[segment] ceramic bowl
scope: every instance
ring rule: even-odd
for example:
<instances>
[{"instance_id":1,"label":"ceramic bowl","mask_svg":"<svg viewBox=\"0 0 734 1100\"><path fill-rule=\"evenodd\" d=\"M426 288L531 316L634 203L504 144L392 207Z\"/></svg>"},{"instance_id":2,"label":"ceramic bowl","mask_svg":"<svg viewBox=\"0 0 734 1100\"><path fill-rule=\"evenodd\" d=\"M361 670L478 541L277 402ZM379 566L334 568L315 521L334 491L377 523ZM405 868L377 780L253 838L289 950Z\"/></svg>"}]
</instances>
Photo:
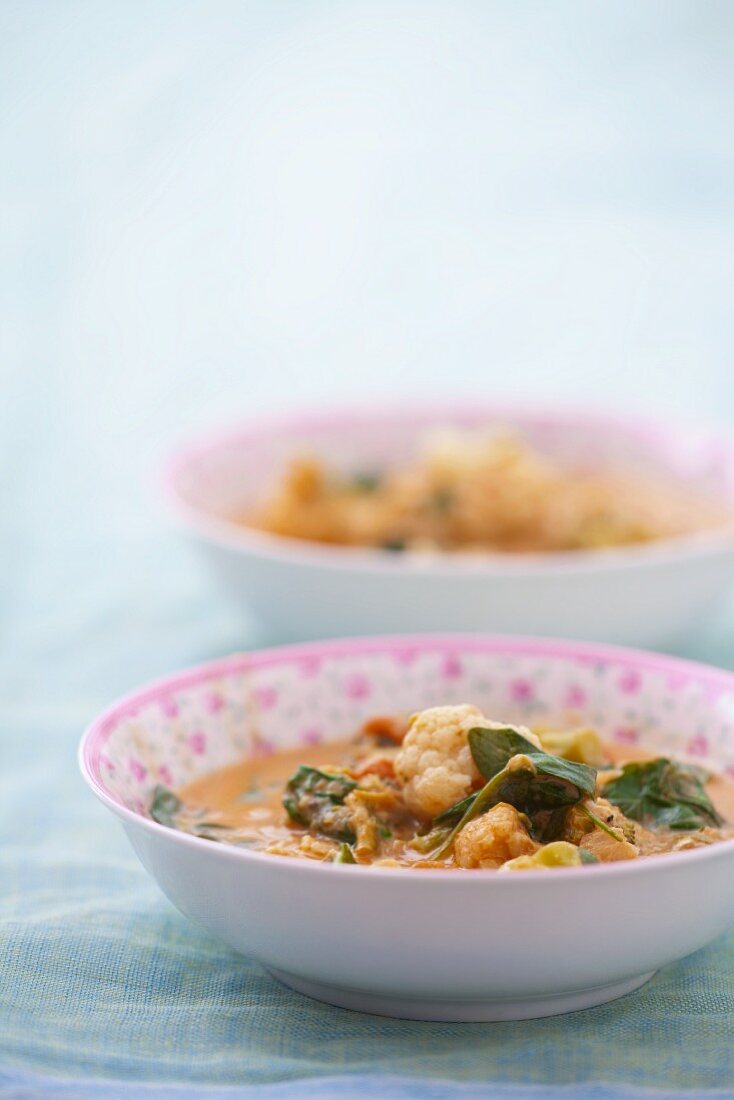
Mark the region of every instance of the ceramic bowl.
<instances>
[{"instance_id":1,"label":"ceramic bowl","mask_svg":"<svg viewBox=\"0 0 734 1100\"><path fill-rule=\"evenodd\" d=\"M387 410L295 418L252 424L184 448L167 466L165 481L168 500L232 599L252 610L277 641L390 631L468 630L557 635L648 646L671 642L714 604L734 578L734 534L731 528L625 548L525 555L415 554L363 548L334 547L271 535L233 521L232 516L246 511L294 454L312 451L344 470L383 468L411 457L426 432L439 426L479 427L497 423L511 426L532 445L560 459L638 469L665 475L734 504L734 446L707 433L634 423L614 417L565 412L547 413L476 405L470 409Z\"/></svg>"},{"instance_id":2,"label":"ceramic bowl","mask_svg":"<svg viewBox=\"0 0 734 1100\"><path fill-rule=\"evenodd\" d=\"M702 947L734 922L734 842L631 862L509 875L478 871L408 870L328 864L268 855L185 835L151 821L147 809L156 783L175 787L249 754L302 745L305 761L314 742L344 738L374 713L407 712L442 703L470 701L492 716L515 722L591 723L608 739L679 753L734 775L734 675L676 659L586 644L473 636L434 636L323 642L240 655L196 668L135 692L103 713L85 733L80 749L81 772L96 795L120 819L143 864L177 908L237 951L254 956L278 979L300 992L348 1008L415 1019L486 1020L531 1018L596 1005L638 988L658 969Z\"/></svg>"}]
</instances>

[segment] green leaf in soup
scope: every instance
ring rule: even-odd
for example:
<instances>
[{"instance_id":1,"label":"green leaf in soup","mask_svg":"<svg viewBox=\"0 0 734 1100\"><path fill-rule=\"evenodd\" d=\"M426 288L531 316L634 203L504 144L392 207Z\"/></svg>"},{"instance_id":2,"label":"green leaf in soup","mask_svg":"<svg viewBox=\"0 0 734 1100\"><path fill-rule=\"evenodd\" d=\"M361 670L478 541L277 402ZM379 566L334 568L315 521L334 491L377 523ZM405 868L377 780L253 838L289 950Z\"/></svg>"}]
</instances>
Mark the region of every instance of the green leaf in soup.
<instances>
[{"instance_id":1,"label":"green leaf in soup","mask_svg":"<svg viewBox=\"0 0 734 1100\"><path fill-rule=\"evenodd\" d=\"M382 479L380 474L372 471L364 471L354 475L351 480L352 487L356 490L363 493L370 493L374 492L380 487Z\"/></svg>"},{"instance_id":2,"label":"green leaf in soup","mask_svg":"<svg viewBox=\"0 0 734 1100\"><path fill-rule=\"evenodd\" d=\"M291 819L296 823L329 837L352 844L356 838L351 821L351 813L344 803L348 794L359 786L356 782L343 775L330 774L308 766L300 766L288 782L283 800L283 805Z\"/></svg>"},{"instance_id":3,"label":"green leaf in soup","mask_svg":"<svg viewBox=\"0 0 734 1100\"><path fill-rule=\"evenodd\" d=\"M520 731L513 727L509 726L493 729L475 727L468 732L468 740L474 762L484 779L488 780L502 770L513 756L538 752L537 746L526 738Z\"/></svg>"},{"instance_id":4,"label":"green leaf in soup","mask_svg":"<svg viewBox=\"0 0 734 1100\"><path fill-rule=\"evenodd\" d=\"M491 729L477 726L468 732L468 740L475 764L488 783L482 790L471 794L434 819L433 828L449 825L455 826L448 837L437 834L437 838L442 840L439 851L443 852L449 849L456 834L469 821L501 801L506 801L528 815L541 813L550 816L560 809L594 795L596 783L596 771L587 765L579 764L545 753L513 726ZM518 755L527 761L527 768L514 768L511 774L503 775L510 760ZM502 779L493 785L493 780L502 775Z\"/></svg>"},{"instance_id":5,"label":"green leaf in soup","mask_svg":"<svg viewBox=\"0 0 734 1100\"><path fill-rule=\"evenodd\" d=\"M468 738L473 757L479 771L487 781L502 770L513 756L537 751L536 746L515 729L511 727L488 729L478 727L469 731ZM433 827L456 823L474 803L479 792L473 792L444 811L433 820Z\"/></svg>"},{"instance_id":6,"label":"green leaf in soup","mask_svg":"<svg viewBox=\"0 0 734 1100\"><path fill-rule=\"evenodd\" d=\"M552 805L545 805L539 808L552 809L554 805L570 804L584 796L593 797L596 785L596 770L588 765L575 762L549 754L539 749L518 730L512 727L493 729L477 727L469 731L468 740L474 761L483 778L490 780L503 771L514 756L522 756L531 761L538 778L536 786L547 782L549 795L554 785L551 780L560 784L567 784L581 792L571 800L551 800Z\"/></svg>"},{"instance_id":7,"label":"green leaf in soup","mask_svg":"<svg viewBox=\"0 0 734 1100\"><path fill-rule=\"evenodd\" d=\"M696 830L706 826L720 826L724 821L713 805L704 788L702 769L661 757L650 761L629 763L624 765L620 776L607 782L603 788L604 797L615 805L627 816L652 829Z\"/></svg>"},{"instance_id":8,"label":"green leaf in soup","mask_svg":"<svg viewBox=\"0 0 734 1100\"><path fill-rule=\"evenodd\" d=\"M349 844L343 841L335 854L333 862L347 864L356 864L356 860Z\"/></svg>"},{"instance_id":9,"label":"green leaf in soup","mask_svg":"<svg viewBox=\"0 0 734 1100\"><path fill-rule=\"evenodd\" d=\"M474 792L450 807L434 818L432 824L432 828L439 827L443 825L453 824L461 818L473 804L477 797L478 792Z\"/></svg>"},{"instance_id":10,"label":"green leaf in soup","mask_svg":"<svg viewBox=\"0 0 734 1100\"><path fill-rule=\"evenodd\" d=\"M452 489L448 487L444 487L436 489L429 499L428 504L429 509L435 512L442 514L448 513L453 508L455 501L455 495Z\"/></svg>"},{"instance_id":11,"label":"green leaf in soup","mask_svg":"<svg viewBox=\"0 0 734 1100\"><path fill-rule=\"evenodd\" d=\"M174 817L183 809L183 803L171 790L159 784L153 791L153 797L150 807L151 818L160 824L175 828Z\"/></svg>"},{"instance_id":12,"label":"green leaf in soup","mask_svg":"<svg viewBox=\"0 0 734 1100\"><path fill-rule=\"evenodd\" d=\"M461 806L466 806L462 815L434 853L434 858L438 858L450 850L459 831L472 820L501 802L508 803L529 818L571 805L595 794L596 770L586 765L551 756L538 750L518 732L503 730L482 730L483 734L500 734L499 742L505 746L501 751L506 753L511 745L519 744L514 738L520 737L523 743L531 746L532 751L513 753L502 769L493 775L481 790L450 809L446 814L453 812L453 820ZM491 771L501 753L493 754L482 751L482 765ZM482 738L482 750L486 749L489 738Z\"/></svg>"}]
</instances>

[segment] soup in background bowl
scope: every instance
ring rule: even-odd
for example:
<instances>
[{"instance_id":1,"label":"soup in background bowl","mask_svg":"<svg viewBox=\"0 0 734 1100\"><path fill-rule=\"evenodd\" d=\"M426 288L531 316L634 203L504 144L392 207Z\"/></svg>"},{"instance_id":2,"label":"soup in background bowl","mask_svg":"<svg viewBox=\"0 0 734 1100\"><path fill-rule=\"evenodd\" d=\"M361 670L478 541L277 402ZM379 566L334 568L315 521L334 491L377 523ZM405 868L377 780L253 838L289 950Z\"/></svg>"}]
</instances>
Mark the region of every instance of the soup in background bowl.
<instances>
[{"instance_id":1,"label":"soup in background bowl","mask_svg":"<svg viewBox=\"0 0 734 1100\"><path fill-rule=\"evenodd\" d=\"M214 831L179 831L151 818L157 793L202 789L212 774L264 774L285 754L293 765L341 760L345 735L354 734L377 715L408 715L439 706L471 705L509 728L554 731L592 727L616 759L666 756L721 779L707 790L724 817L727 784L734 774L734 674L670 658L580 643L448 635L325 642L238 655L176 676L130 695L99 718L86 733L79 752L82 772L95 793L120 818L143 863L177 907L231 946L260 960L275 976L298 990L345 1007L421 1019L509 1019L551 1014L596 1004L633 990L659 968L708 943L734 920L734 841L725 838L612 862L579 860L561 867L526 866L512 870L442 866L391 866L387 853L357 864L334 858L292 858L247 845L220 842ZM252 809L264 810L259 789L238 791ZM624 826L616 818L609 824L613 833Z\"/></svg>"},{"instance_id":2,"label":"soup in background bowl","mask_svg":"<svg viewBox=\"0 0 734 1100\"><path fill-rule=\"evenodd\" d=\"M478 401L473 407L364 410L256 422L184 448L169 464L165 478L168 500L232 600L254 614L279 640L392 631L471 630L573 636L650 646L673 639L713 607L734 576L734 446L712 433L650 424L595 413L484 406Z\"/></svg>"}]
</instances>

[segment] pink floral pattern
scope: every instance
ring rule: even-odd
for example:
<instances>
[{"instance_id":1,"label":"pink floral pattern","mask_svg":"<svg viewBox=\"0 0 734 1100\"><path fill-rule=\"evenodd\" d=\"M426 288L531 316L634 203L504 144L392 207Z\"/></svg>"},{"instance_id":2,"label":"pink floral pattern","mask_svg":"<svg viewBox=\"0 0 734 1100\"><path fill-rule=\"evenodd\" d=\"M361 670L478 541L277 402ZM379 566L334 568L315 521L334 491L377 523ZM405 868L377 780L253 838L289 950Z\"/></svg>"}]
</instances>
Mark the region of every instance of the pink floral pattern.
<instances>
[{"instance_id":1,"label":"pink floral pattern","mask_svg":"<svg viewBox=\"0 0 734 1100\"><path fill-rule=\"evenodd\" d=\"M624 671L619 678L618 685L621 692L628 695L635 694L640 688L642 681L640 674L636 669L629 669Z\"/></svg>"},{"instance_id":2,"label":"pink floral pattern","mask_svg":"<svg viewBox=\"0 0 734 1100\"><path fill-rule=\"evenodd\" d=\"M457 680L461 678L462 674L462 666L461 662L457 656L453 654L449 654L444 657L441 668L441 674L445 680Z\"/></svg>"},{"instance_id":3,"label":"pink floral pattern","mask_svg":"<svg viewBox=\"0 0 734 1100\"><path fill-rule=\"evenodd\" d=\"M692 756L705 757L709 756L709 745L707 737L703 734L699 732L689 741L686 747L687 753Z\"/></svg>"},{"instance_id":4,"label":"pink floral pattern","mask_svg":"<svg viewBox=\"0 0 734 1100\"><path fill-rule=\"evenodd\" d=\"M309 746L348 736L373 714L407 713L445 701L470 701L494 718L520 723L581 721L622 744L642 744L661 751L678 752L734 775L734 674L679 665L672 659L631 655L599 647L552 643L474 639L395 642L316 643L297 649L245 655L188 673L138 694L95 724L86 738L85 761L97 784L128 808L146 807L157 782L175 788L206 772L249 755L266 755L281 747Z\"/></svg>"},{"instance_id":5,"label":"pink floral pattern","mask_svg":"<svg viewBox=\"0 0 734 1100\"><path fill-rule=\"evenodd\" d=\"M145 778L147 773L146 769L140 761L135 758L131 758L129 762L129 770L134 779L139 783L142 783Z\"/></svg>"},{"instance_id":6,"label":"pink floral pattern","mask_svg":"<svg viewBox=\"0 0 734 1100\"><path fill-rule=\"evenodd\" d=\"M517 679L511 681L509 685L509 697L515 703L525 703L534 698L534 688L532 682L526 679Z\"/></svg>"},{"instance_id":7,"label":"pink floral pattern","mask_svg":"<svg viewBox=\"0 0 734 1100\"><path fill-rule=\"evenodd\" d=\"M628 726L621 726L616 728L613 735L616 742L623 744L636 744L639 740L639 733L635 728Z\"/></svg>"},{"instance_id":8,"label":"pink floral pattern","mask_svg":"<svg viewBox=\"0 0 734 1100\"><path fill-rule=\"evenodd\" d=\"M276 689L269 685L254 689L253 697L260 708L264 710L268 710L273 708L277 702L278 694Z\"/></svg>"},{"instance_id":9,"label":"pink floral pattern","mask_svg":"<svg viewBox=\"0 0 734 1100\"><path fill-rule=\"evenodd\" d=\"M349 699L358 700L367 698L371 693L371 684L369 679L365 675L356 674L348 677L345 681L344 689L346 695Z\"/></svg>"},{"instance_id":10,"label":"pink floral pattern","mask_svg":"<svg viewBox=\"0 0 734 1100\"><path fill-rule=\"evenodd\" d=\"M202 731L198 730L190 735L188 739L189 746L192 752L197 755L203 755L206 749L206 736Z\"/></svg>"},{"instance_id":11,"label":"pink floral pattern","mask_svg":"<svg viewBox=\"0 0 734 1100\"><path fill-rule=\"evenodd\" d=\"M564 698L564 705L570 709L574 709L584 707L587 701L587 694L578 684L570 684L566 690Z\"/></svg>"}]
</instances>

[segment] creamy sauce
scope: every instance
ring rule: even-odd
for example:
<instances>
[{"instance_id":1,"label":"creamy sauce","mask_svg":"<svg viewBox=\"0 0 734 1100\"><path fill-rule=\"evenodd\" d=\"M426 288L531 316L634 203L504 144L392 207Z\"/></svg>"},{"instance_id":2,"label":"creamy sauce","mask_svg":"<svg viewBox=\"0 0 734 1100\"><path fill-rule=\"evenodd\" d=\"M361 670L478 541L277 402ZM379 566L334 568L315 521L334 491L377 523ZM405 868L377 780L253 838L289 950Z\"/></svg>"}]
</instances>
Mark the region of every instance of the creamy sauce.
<instances>
[{"instance_id":1,"label":"creamy sauce","mask_svg":"<svg viewBox=\"0 0 734 1100\"><path fill-rule=\"evenodd\" d=\"M307 835L307 830L293 828L282 805L284 787L291 775L304 763L327 770L342 765L354 755L354 742L350 740L311 747L307 751L302 747L223 767L193 782L176 792L186 808L177 816L177 827L194 833L203 823L221 827L221 840L263 850L283 844L283 854L291 854L286 850L293 842ZM734 780L716 774L706 784L707 793L726 822L734 822ZM604 752L612 766L626 761L649 759L661 754L634 747L604 744ZM643 845L643 854L668 850L675 840L687 834L653 834L646 831L647 843ZM336 842L325 840L321 856L317 840L312 858L327 858L330 851L336 848ZM397 850L383 855L402 857L401 862L421 863ZM734 835L725 826L723 833Z\"/></svg>"},{"instance_id":2,"label":"creamy sauce","mask_svg":"<svg viewBox=\"0 0 734 1100\"><path fill-rule=\"evenodd\" d=\"M192 811L203 808L206 812L206 821L237 830L242 839L252 841L252 847L264 848L279 840L288 841L294 833L282 804L283 793L286 782L302 763L321 768L347 759L353 750L353 742L347 741L311 747L306 751L302 747L220 768L177 791L180 800ZM179 825L185 830L188 816L197 821L197 815L182 813Z\"/></svg>"}]
</instances>

